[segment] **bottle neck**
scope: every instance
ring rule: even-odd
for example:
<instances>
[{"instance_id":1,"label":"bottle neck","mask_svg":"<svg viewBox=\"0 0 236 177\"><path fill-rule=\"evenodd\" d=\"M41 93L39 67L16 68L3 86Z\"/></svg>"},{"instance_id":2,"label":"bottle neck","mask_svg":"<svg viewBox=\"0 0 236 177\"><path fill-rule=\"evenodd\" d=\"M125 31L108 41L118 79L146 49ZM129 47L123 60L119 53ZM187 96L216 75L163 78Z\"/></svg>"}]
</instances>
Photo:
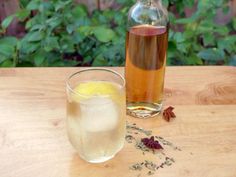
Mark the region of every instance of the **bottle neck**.
<instances>
[{"instance_id":1,"label":"bottle neck","mask_svg":"<svg viewBox=\"0 0 236 177\"><path fill-rule=\"evenodd\" d=\"M150 5L150 6L154 4L162 5L160 4L162 4L162 0L137 0L138 2L146 5Z\"/></svg>"}]
</instances>

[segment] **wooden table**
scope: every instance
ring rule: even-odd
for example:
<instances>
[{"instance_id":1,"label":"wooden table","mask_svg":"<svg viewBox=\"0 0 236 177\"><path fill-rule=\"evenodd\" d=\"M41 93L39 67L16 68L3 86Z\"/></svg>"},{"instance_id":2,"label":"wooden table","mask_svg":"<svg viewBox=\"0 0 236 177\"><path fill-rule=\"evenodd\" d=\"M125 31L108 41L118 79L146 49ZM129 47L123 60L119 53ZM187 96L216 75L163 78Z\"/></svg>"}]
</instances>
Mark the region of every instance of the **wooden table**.
<instances>
[{"instance_id":1,"label":"wooden table","mask_svg":"<svg viewBox=\"0 0 236 177\"><path fill-rule=\"evenodd\" d=\"M135 171L130 170L129 166L144 159L144 156L131 144L126 144L124 149L113 159L105 163L94 165L85 162L78 157L68 141L65 128L66 110L65 102L66 98L65 93L65 79L70 74L82 68L18 68L16 69L0 69L0 177L126 177L149 176ZM160 177L236 177L236 68L232 67L167 67L165 90L165 106L174 105L177 118L169 123L165 121L160 117L147 120L141 120L127 117L128 122L137 123L137 125L146 129L151 129L155 135L161 136L180 147L183 151L177 151L169 149L163 151L175 157L175 163L171 166L160 169L152 176ZM123 68L115 68L119 72L123 72Z\"/></svg>"}]
</instances>

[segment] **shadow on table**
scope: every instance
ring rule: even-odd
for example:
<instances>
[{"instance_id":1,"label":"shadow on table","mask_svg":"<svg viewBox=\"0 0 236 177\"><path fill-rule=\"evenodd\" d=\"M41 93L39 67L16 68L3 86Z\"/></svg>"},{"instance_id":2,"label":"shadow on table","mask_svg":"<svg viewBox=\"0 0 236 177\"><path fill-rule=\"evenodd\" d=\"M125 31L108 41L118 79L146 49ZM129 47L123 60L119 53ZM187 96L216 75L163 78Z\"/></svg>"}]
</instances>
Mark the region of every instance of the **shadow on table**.
<instances>
[{"instance_id":1,"label":"shadow on table","mask_svg":"<svg viewBox=\"0 0 236 177\"><path fill-rule=\"evenodd\" d=\"M85 161L80 158L76 153L74 154L70 164L70 177L116 177L121 177L125 174L129 173L129 168L125 165L127 164L127 160L125 156L125 153L121 152L120 152L112 159L106 162L98 164L92 164Z\"/></svg>"}]
</instances>

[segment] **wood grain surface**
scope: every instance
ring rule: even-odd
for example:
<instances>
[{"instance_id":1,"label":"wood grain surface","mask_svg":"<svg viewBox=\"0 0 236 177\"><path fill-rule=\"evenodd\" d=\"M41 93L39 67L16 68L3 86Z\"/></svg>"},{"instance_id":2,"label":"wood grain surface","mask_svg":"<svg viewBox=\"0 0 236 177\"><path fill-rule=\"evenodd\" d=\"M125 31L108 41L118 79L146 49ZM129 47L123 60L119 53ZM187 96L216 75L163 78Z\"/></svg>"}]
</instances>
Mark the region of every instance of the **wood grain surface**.
<instances>
[{"instance_id":1,"label":"wood grain surface","mask_svg":"<svg viewBox=\"0 0 236 177\"><path fill-rule=\"evenodd\" d=\"M113 159L105 163L95 165L87 163L80 159L69 143L67 139L65 127L66 111L65 79L72 73L82 68L18 68L16 69L0 69L0 177L144 177L148 176L147 174L130 170L129 166L146 158L131 144L126 144L122 151ZM182 149L182 151L176 151L172 149L166 149L163 151L175 158L175 162L172 166L159 169L152 177L236 177L236 68L232 67L167 67L165 90L165 107L171 105L175 106L176 119L168 123L159 116L148 120L141 120L133 118L127 116L128 122L137 124L137 126L147 129L153 130L154 134L161 136L170 141ZM122 73L124 68L112 68Z\"/></svg>"}]
</instances>

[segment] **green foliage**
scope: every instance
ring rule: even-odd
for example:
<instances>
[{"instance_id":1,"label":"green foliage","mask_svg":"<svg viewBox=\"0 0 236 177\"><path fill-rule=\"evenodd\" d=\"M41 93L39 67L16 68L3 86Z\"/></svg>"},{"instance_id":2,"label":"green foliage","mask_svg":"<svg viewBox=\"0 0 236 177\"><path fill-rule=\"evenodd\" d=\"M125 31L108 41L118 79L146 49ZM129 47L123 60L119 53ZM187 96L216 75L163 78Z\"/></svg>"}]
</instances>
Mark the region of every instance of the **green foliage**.
<instances>
[{"instance_id":1,"label":"green foliage","mask_svg":"<svg viewBox=\"0 0 236 177\"><path fill-rule=\"evenodd\" d=\"M228 0L201 0L197 1L197 8L196 12L189 17L187 17L184 11L184 7L192 7L194 4L194 0L190 0L186 1L182 0L178 0L177 3L176 8L179 13L180 18L176 18L174 14L170 12L171 28L169 38L168 63L172 65L191 65L214 64L236 64L233 62L236 51L236 35L230 35L230 32L235 31L234 27L235 19L228 24L224 25L220 25L215 22L216 14L218 10L224 10L227 14L228 8ZM176 4L175 0L171 0L169 1L165 1L169 4Z\"/></svg>"},{"instance_id":2,"label":"green foliage","mask_svg":"<svg viewBox=\"0 0 236 177\"><path fill-rule=\"evenodd\" d=\"M30 1L31 0L21 0L19 1L20 5L21 8L25 8Z\"/></svg>"},{"instance_id":3,"label":"green foliage","mask_svg":"<svg viewBox=\"0 0 236 177\"><path fill-rule=\"evenodd\" d=\"M76 5L70 0L55 0L51 1L31 0L27 5L24 3L23 7L20 11L4 20L2 25L2 29L6 29L12 21L14 17L18 18L20 21L25 22L25 27L28 33L21 39L17 40L17 45L7 45L9 44L4 42L9 39L5 37L1 39L0 48L0 66L69 66L84 65L105 66L103 65L115 66L124 64L125 23L124 19L125 17L126 11L121 14L113 10L100 11L96 10L91 14L88 13L87 8L83 5ZM32 11L37 12L35 15L31 16Z\"/></svg>"},{"instance_id":4,"label":"green foliage","mask_svg":"<svg viewBox=\"0 0 236 177\"><path fill-rule=\"evenodd\" d=\"M37 0L20 0L21 10L5 19L1 24L0 33L1 38L0 41L0 66L4 67L23 66L77 66L75 65L85 66L89 65L96 66L119 66L124 64L125 54L125 48L126 22L128 10L136 0L116 0L121 6L119 10L114 10L108 9L101 11L95 10L90 14L84 5L79 5L72 2L72 0L53 0L49 1ZM226 0L199 0L196 5L194 0L163 0L163 4L165 4L169 10L170 22L168 56L168 65L184 65L225 64L236 65L236 36L229 33L236 30L236 19L225 25L220 25L215 23L216 12L220 9L227 14L228 8ZM23 38L19 39L12 37L5 37L5 31L15 17L24 24L27 32ZM187 16L185 9L197 6L196 12L190 16Z\"/></svg>"},{"instance_id":5,"label":"green foliage","mask_svg":"<svg viewBox=\"0 0 236 177\"><path fill-rule=\"evenodd\" d=\"M14 15L11 15L9 16L2 21L1 25L2 29L6 30L6 29L10 24L13 20L14 19Z\"/></svg>"},{"instance_id":6,"label":"green foliage","mask_svg":"<svg viewBox=\"0 0 236 177\"><path fill-rule=\"evenodd\" d=\"M0 62L1 66L6 67L16 66L17 64L17 56L18 40L16 38L12 37L6 37L1 39L0 40Z\"/></svg>"}]
</instances>

